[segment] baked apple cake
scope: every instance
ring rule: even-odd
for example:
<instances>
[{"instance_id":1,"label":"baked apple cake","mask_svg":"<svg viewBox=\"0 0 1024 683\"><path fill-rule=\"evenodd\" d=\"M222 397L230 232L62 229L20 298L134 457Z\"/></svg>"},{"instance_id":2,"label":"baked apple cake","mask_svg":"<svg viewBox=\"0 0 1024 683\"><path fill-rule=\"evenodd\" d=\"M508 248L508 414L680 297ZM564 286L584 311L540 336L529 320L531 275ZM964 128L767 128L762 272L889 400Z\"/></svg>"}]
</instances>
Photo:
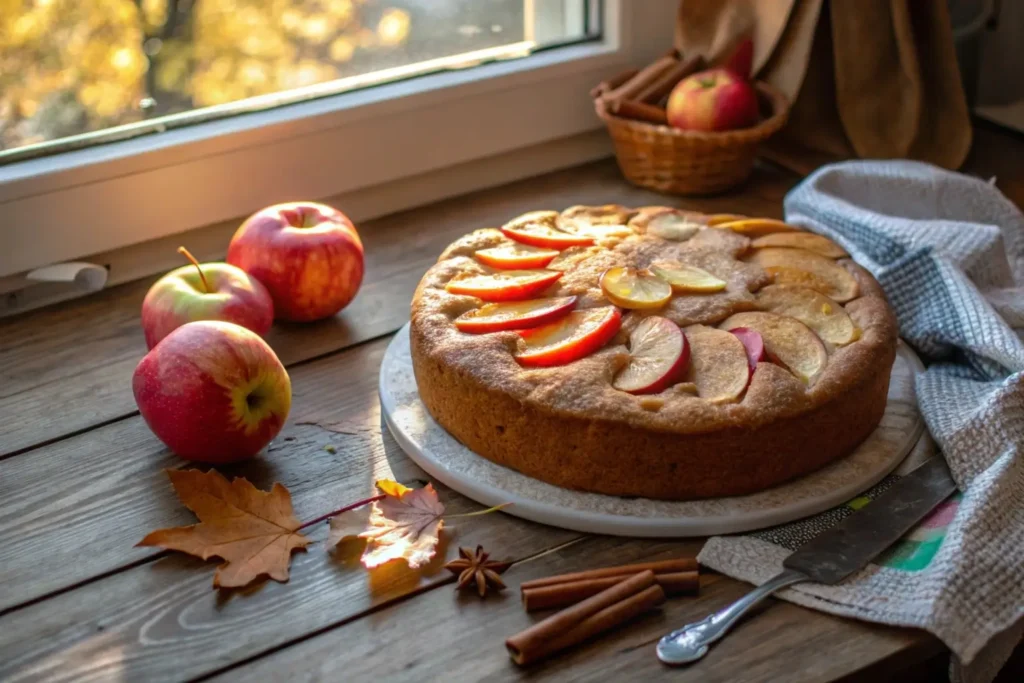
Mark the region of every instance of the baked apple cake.
<instances>
[{"instance_id":1,"label":"baked apple cake","mask_svg":"<svg viewBox=\"0 0 1024 683\"><path fill-rule=\"evenodd\" d=\"M752 493L805 474L849 453L874 430L883 415L898 334L894 318L877 282L834 242L777 220L728 215L706 215L665 207L628 208L611 205L527 213L496 229L480 229L452 243L423 277L412 303L411 350L418 390L427 410L443 428L480 456L556 486L607 494L681 500Z\"/></svg>"}]
</instances>

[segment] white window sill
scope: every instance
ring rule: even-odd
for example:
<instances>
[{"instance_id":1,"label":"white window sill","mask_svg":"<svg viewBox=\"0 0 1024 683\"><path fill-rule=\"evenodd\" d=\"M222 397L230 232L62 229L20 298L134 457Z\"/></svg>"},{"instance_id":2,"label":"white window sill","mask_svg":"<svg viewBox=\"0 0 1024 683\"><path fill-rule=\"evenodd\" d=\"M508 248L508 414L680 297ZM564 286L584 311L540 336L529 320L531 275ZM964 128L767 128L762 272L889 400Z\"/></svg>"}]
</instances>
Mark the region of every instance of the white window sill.
<instances>
[{"instance_id":1,"label":"white window sill","mask_svg":"<svg viewBox=\"0 0 1024 683\"><path fill-rule=\"evenodd\" d=\"M604 41L537 53L525 58L445 72L59 155L16 163L0 169L0 278L48 264L118 249L243 216L276 201L346 195L368 188L400 188L399 180L438 172L437 187L416 197L423 203L466 191L443 181L441 170L583 134L601 127L586 93L596 82L616 71L646 62L670 46L675 0L607 0ZM377 202L367 218L410 206L403 196ZM508 177L498 169L483 175L491 185L523 176L521 167ZM567 166L593 157L593 144L577 160L562 152L560 163Z\"/></svg>"}]
</instances>

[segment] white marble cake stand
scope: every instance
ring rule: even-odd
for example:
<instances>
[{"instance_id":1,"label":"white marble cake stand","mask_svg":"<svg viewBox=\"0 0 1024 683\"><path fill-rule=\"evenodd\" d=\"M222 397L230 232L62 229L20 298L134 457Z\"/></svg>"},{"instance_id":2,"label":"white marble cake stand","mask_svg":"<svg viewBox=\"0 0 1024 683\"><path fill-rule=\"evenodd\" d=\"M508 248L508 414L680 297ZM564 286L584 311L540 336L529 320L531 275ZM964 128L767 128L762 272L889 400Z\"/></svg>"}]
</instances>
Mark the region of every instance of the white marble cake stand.
<instances>
[{"instance_id":1,"label":"white marble cake stand","mask_svg":"<svg viewBox=\"0 0 1024 683\"><path fill-rule=\"evenodd\" d=\"M894 470L924 434L923 420L916 409L913 375L924 369L914 352L901 342L892 374L886 412L878 428L853 454L806 477L754 495L683 502L618 497L568 490L538 481L476 455L444 430L429 415L419 397L411 363L408 324L395 335L384 356L380 376L380 401L386 423L401 447L430 477L486 506L513 503L505 512L525 519L578 531L635 537L679 537L737 533L793 521L849 501Z\"/></svg>"}]
</instances>

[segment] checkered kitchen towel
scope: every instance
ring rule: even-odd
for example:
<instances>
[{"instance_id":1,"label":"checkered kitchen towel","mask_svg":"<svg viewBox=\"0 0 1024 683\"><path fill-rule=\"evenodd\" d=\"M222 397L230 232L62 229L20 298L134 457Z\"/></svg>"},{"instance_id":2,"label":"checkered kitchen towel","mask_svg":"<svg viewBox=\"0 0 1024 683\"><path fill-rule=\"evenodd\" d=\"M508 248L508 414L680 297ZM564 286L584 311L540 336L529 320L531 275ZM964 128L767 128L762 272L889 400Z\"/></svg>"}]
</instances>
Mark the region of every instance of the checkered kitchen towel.
<instances>
[{"instance_id":1,"label":"checkered kitchen towel","mask_svg":"<svg viewBox=\"0 0 1024 683\"><path fill-rule=\"evenodd\" d=\"M823 611L888 624L924 628L939 637L955 654L951 675L954 679L991 680L1024 632L1024 282L1024 216L992 183L911 161L852 161L822 167L791 192L784 201L787 220L836 240L876 277L886 292L898 318L902 335L929 366L915 381L919 405L930 432L949 465L960 491L878 560L836 587L800 584L779 594L782 598ZM856 500L811 519L749 535L711 538L699 556L702 563L729 575L759 584L780 570L783 558L800 544L864 504L898 475Z\"/></svg>"}]
</instances>

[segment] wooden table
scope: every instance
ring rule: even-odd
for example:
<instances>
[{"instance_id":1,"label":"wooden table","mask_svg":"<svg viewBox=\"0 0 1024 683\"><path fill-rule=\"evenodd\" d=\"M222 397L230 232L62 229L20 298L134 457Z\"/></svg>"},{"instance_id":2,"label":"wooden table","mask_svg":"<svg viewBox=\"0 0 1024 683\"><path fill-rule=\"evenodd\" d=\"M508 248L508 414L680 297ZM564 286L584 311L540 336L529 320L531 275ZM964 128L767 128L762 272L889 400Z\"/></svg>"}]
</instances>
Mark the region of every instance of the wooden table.
<instances>
[{"instance_id":1,"label":"wooden table","mask_svg":"<svg viewBox=\"0 0 1024 683\"><path fill-rule=\"evenodd\" d=\"M524 677L509 660L502 641L531 622L519 606L516 585L531 578L594 566L696 554L701 541L644 541L591 536L542 526L501 514L458 520L433 564L420 574L390 564L368 573L352 558L326 552L324 524L307 529L315 544L292 560L290 583L264 582L249 590L218 593L210 588L214 564L134 544L152 529L193 523L193 516L178 503L162 469L185 467L149 432L135 408L130 388L131 371L145 352L138 311L152 278L0 323L0 680L297 680L504 680ZM294 399L288 424L263 457L222 471L247 478L263 489L278 481L290 489L298 518L309 521L369 495L375 478L422 481L426 476L401 452L381 423L376 389L380 359L393 333L407 320L409 299L421 275L448 242L474 228L490 226L526 210L611 202L635 205L667 202L706 211L781 216L781 197L799 178L779 169L761 166L748 184L730 195L693 201L667 198L628 186L608 160L374 220L360 226L367 254L367 276L356 302L334 319L306 326L277 325L268 338L293 377ZM793 681L902 677L907 671L942 672L943 647L923 632L882 627L828 616L779 601L750 621L689 669L666 669L655 660L653 644L663 632L719 608L748 590L748 585L709 572L698 599L673 599L661 611L533 669L535 675L562 680ZM479 545L517 562L505 577L514 589L486 600L454 592L441 558L455 554L455 545ZM969 170L984 176L1000 174L1000 186L1020 204L1024 198L1023 142L983 129ZM442 500L453 513L479 509L473 502L439 485Z\"/></svg>"}]
</instances>

